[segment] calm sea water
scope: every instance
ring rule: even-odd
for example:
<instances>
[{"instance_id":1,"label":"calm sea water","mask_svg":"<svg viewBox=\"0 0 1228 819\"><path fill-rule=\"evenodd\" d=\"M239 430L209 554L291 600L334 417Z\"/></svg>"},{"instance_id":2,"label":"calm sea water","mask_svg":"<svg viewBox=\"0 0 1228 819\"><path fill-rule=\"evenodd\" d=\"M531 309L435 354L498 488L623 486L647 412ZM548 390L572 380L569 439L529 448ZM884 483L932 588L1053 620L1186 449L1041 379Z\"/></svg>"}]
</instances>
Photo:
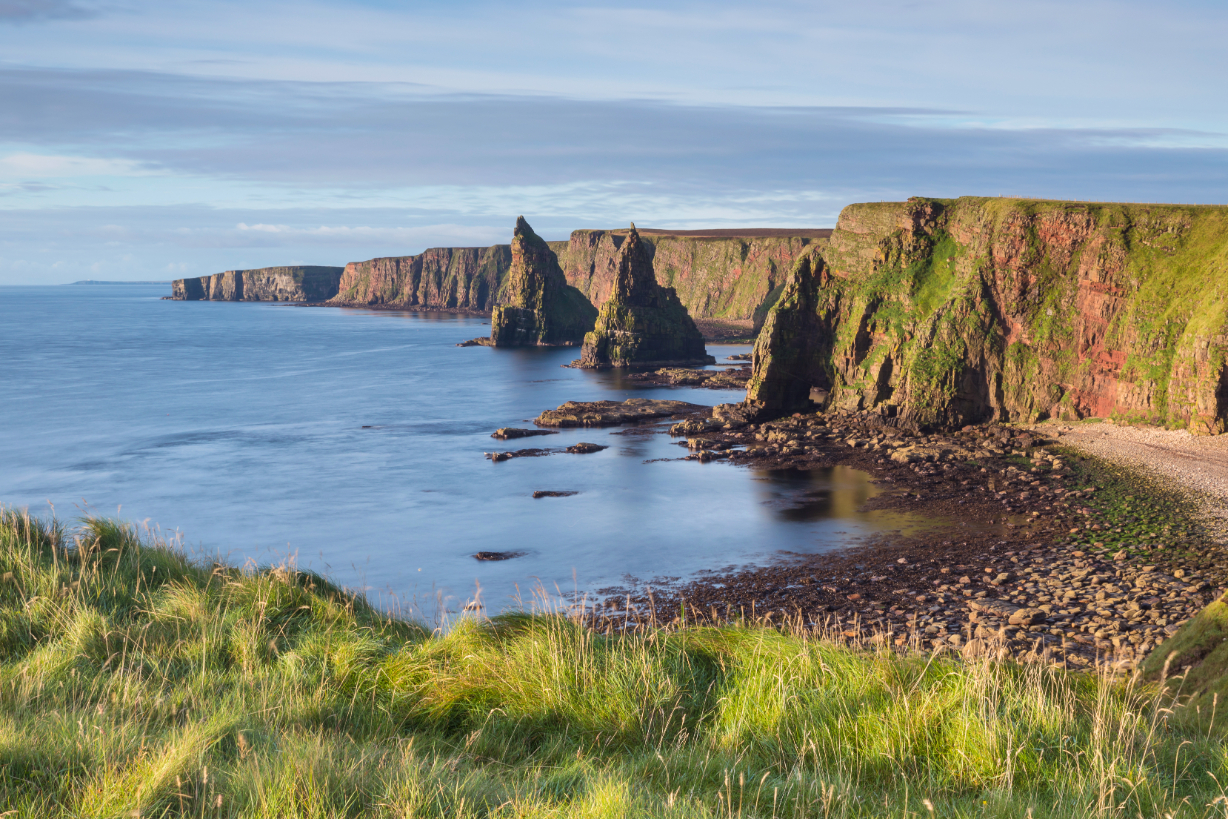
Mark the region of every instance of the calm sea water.
<instances>
[{"instance_id":1,"label":"calm sea water","mask_svg":"<svg viewBox=\"0 0 1228 819\"><path fill-rule=\"evenodd\" d=\"M874 490L857 471L758 472L721 463L651 462L687 454L667 436L617 435L618 429L578 430L524 441L498 442L488 437L497 427L518 425L567 400L669 397L708 405L741 399L738 392L640 387L613 373L563 369L578 350L458 348L455 343L490 332L484 319L440 314L309 308L277 304L162 301L165 286L0 287L0 502L70 519L88 512L120 516L181 534L187 547L238 561L277 562L288 557L381 599L456 610L481 586L487 606L498 610L540 585L567 592L687 574L770 557L777 550L816 552L844 546L860 535L901 521L855 512ZM583 440L610 446L601 453L489 462L485 451L536 446L563 447ZM517 560L480 563L471 556L480 551L525 551ZM533 490L577 490L574 497L532 499ZM710 345L718 361L747 347Z\"/></svg>"}]
</instances>

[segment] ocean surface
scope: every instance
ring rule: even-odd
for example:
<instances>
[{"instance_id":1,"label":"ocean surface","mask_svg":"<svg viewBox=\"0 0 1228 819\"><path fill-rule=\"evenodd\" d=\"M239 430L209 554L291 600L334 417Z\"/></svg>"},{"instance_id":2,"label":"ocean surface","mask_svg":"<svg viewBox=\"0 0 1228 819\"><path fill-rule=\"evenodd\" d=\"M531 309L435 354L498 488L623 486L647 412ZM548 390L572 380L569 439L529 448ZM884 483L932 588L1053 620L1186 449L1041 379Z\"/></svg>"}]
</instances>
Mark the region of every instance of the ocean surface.
<instances>
[{"instance_id":1,"label":"ocean surface","mask_svg":"<svg viewBox=\"0 0 1228 819\"><path fill-rule=\"evenodd\" d=\"M709 405L742 399L740 392L638 386L619 373L564 369L578 348L509 350L454 345L490 333L486 319L445 314L300 307L282 304L163 301L167 285L0 288L0 503L72 520L87 513L116 516L157 527L195 552L262 564L293 560L390 606L410 606L427 619L462 608L478 588L489 611L529 602L536 589L565 594L679 578L732 565L771 560L778 551L821 552L849 545L862 536L909 523L899 516L855 511L876 490L855 470L757 471L729 464L680 461L687 451L667 435L620 434L621 429L564 430L558 435L504 442L489 437L497 427L518 426L565 401L665 397ZM490 462L484 452L531 447L562 447L582 441L610 446L606 451ZM521 551L524 556L496 563L474 560L478 551ZM750 347L709 345L718 362ZM533 499L534 490L576 491L575 497Z\"/></svg>"}]
</instances>

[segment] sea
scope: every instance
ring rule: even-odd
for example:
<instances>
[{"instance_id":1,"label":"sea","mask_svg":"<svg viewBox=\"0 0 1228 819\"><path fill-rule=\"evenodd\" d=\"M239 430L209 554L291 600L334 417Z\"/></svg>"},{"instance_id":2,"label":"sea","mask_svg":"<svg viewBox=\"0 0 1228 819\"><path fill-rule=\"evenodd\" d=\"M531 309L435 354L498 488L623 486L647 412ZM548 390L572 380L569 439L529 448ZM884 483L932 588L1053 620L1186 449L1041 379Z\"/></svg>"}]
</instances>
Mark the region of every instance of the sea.
<instances>
[{"instance_id":1,"label":"sea","mask_svg":"<svg viewBox=\"0 0 1228 819\"><path fill-rule=\"evenodd\" d=\"M456 345L489 332L488 319L444 313L308 307L275 303L165 301L169 284L0 287L0 503L69 523L94 514L132 521L178 544L198 558L255 566L292 563L368 595L377 604L428 620L452 617L477 598L491 612L674 582L733 567L844 548L875 534L915 524L898 514L859 511L876 490L865 474L852 469L758 470L725 462L682 461L688 450L666 434L618 428L563 430L560 434L505 442L490 438L497 427L532 427L531 418L566 401L668 398L709 405L741 400L741 392L645 386L619 372L567 369L578 348L500 349ZM530 447L559 449L583 441L609 447L601 452L491 461L484 453ZM711 343L707 350L722 363L750 347ZM478 561L478 552L520 552L508 561ZM537 489L577 494L535 499Z\"/></svg>"}]
</instances>

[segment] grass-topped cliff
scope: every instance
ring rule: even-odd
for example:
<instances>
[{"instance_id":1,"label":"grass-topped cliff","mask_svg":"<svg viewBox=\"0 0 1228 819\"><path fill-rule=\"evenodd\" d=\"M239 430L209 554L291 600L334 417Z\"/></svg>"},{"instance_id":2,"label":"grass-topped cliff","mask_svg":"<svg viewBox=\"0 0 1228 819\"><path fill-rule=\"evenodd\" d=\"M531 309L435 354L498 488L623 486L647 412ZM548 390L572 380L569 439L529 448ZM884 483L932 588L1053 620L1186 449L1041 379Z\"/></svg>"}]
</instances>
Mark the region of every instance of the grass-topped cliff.
<instances>
[{"instance_id":1,"label":"grass-topped cliff","mask_svg":"<svg viewBox=\"0 0 1228 819\"><path fill-rule=\"evenodd\" d=\"M1109 204L967 197L955 200L913 199L906 202L847 206L829 242L802 255L760 337L749 399L776 412L806 405L813 387L829 392L832 404L847 409L876 408L919 425L956 426L976 421L1110 416L1221 433L1228 418L1228 207Z\"/></svg>"},{"instance_id":2,"label":"grass-topped cliff","mask_svg":"<svg viewBox=\"0 0 1228 819\"><path fill-rule=\"evenodd\" d=\"M7 510L0 520L0 814L24 817L662 817L911 816L1106 817L1221 815L1228 775L1220 729L1208 714L1166 710L1150 693L1120 680L1050 668L846 648L807 634L752 625L647 629L621 636L597 634L564 617L515 615L459 622L444 635L389 616L315 575L293 570L201 565L117 522L93 518L72 531Z\"/></svg>"}]
</instances>

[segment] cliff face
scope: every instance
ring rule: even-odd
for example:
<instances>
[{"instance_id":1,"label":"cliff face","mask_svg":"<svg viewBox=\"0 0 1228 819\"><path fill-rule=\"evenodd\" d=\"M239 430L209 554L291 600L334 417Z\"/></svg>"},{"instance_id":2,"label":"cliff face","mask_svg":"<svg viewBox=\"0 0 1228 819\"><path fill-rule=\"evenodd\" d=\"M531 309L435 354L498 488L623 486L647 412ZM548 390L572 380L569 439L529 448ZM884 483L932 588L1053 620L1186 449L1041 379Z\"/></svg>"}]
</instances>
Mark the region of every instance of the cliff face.
<instances>
[{"instance_id":1,"label":"cliff face","mask_svg":"<svg viewBox=\"0 0 1228 819\"><path fill-rule=\"evenodd\" d=\"M488 248L433 248L415 256L379 258L347 265L332 303L343 305L417 306L490 312L498 302L500 289L504 284L512 262L511 248L507 245L496 245Z\"/></svg>"},{"instance_id":2,"label":"cliff face","mask_svg":"<svg viewBox=\"0 0 1228 819\"><path fill-rule=\"evenodd\" d=\"M707 355L703 337L673 289L658 285L649 251L633 225L621 244L616 259L616 271L611 292L602 306L594 328L585 336L580 365L586 367L621 367L633 365L675 365L713 363L714 359Z\"/></svg>"},{"instance_id":3,"label":"cliff face","mask_svg":"<svg viewBox=\"0 0 1228 819\"><path fill-rule=\"evenodd\" d=\"M511 264L504 291L505 305L495 307L492 317L490 344L495 346L571 345L579 343L597 318L597 311L577 289L568 285L553 250L531 228L521 215L517 221L511 248Z\"/></svg>"},{"instance_id":4,"label":"cliff face","mask_svg":"<svg viewBox=\"0 0 1228 819\"><path fill-rule=\"evenodd\" d=\"M697 236L640 232L641 240L645 245L660 284L674 288L690 315L699 318L762 319L780 293L786 275L802 252L821 240L828 231L811 231L805 235L787 235L789 231L761 231L786 235L744 236L701 235ZM568 280L600 308L610 296L616 276L618 252L627 231L577 230L567 243L552 243Z\"/></svg>"},{"instance_id":5,"label":"cliff face","mask_svg":"<svg viewBox=\"0 0 1228 819\"><path fill-rule=\"evenodd\" d=\"M339 267L298 266L228 271L214 275L178 280L172 283L172 298L179 300L269 301L324 301L331 298L337 293L343 269Z\"/></svg>"},{"instance_id":6,"label":"cliff face","mask_svg":"<svg viewBox=\"0 0 1228 819\"><path fill-rule=\"evenodd\" d=\"M965 198L857 205L846 207L828 244L802 254L756 344L747 405L771 414L810 407L811 397L848 410L873 409L915 426L952 427L985 420L1031 421L1047 418L1116 417L1222 433L1228 420L1228 208L1080 203L1001 199Z\"/></svg>"}]
</instances>

